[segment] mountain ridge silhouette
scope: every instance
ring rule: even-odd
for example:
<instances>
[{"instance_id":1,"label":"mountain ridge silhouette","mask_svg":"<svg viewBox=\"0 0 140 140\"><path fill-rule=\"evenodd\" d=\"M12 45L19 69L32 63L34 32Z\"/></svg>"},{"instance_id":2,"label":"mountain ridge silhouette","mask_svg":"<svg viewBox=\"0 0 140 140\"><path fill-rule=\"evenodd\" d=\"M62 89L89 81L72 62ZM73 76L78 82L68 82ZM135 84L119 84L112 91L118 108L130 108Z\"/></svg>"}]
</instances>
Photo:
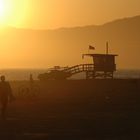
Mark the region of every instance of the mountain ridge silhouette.
<instances>
[{"instance_id":1,"label":"mountain ridge silhouette","mask_svg":"<svg viewBox=\"0 0 140 140\"><path fill-rule=\"evenodd\" d=\"M73 65L85 62L90 62L87 60L81 60L81 53L88 53L88 45L93 45L97 49L92 53L105 53L105 45L107 40L109 43L109 49L110 53L114 53L120 55L117 59L117 63L119 68L123 68L140 69L139 55L140 49L140 16L131 17L115 20L102 25L93 25L78 27L66 28L62 28L51 30L42 30L17 28L9 27L1 30L0 35L0 45L4 47L0 47L0 56L3 56L0 62L2 63L6 61L7 64L10 61L14 62L18 62L17 65L21 65L20 61L26 63L25 67L30 67L31 65L35 67L47 67L55 65ZM2 49L5 48L12 49L11 54L9 59L6 58L8 51ZM14 57L15 51L18 56Z\"/></svg>"}]
</instances>

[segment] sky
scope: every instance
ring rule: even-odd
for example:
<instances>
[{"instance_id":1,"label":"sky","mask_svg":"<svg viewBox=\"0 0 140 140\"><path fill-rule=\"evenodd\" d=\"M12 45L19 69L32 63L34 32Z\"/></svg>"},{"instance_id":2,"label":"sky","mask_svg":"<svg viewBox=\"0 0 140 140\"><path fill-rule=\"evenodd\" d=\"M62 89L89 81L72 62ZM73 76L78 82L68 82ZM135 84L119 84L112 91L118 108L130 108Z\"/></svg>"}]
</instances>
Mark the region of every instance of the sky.
<instances>
[{"instance_id":1,"label":"sky","mask_svg":"<svg viewBox=\"0 0 140 140\"><path fill-rule=\"evenodd\" d=\"M55 29L65 27L85 26L90 25L101 25L108 22L118 19L128 17L132 17L140 14L140 0L0 0L0 60L1 68L42 68L50 66L59 65L73 65L81 63L81 54L86 52L89 44L92 44L95 40L95 44L98 46L95 52L97 53L98 49L100 53L105 50L102 48L100 42L102 41L104 46L106 39L103 41L101 36L100 40L96 35L94 38L90 35L83 38L84 34L77 38L76 34L73 35L69 33L66 37L65 34L52 34L48 32L45 34L35 34L30 30L23 30L26 32L17 32L22 30L6 30L12 28L2 28L5 27L10 26L18 28L39 29ZM128 39L122 43L125 39L120 40L115 37L113 38L108 38L109 42L113 41L115 42L110 45L115 46L114 53L120 54L119 63L122 67L126 68L125 61L130 62L130 58L133 58L132 65L137 60L139 60L139 50L134 52L132 57L130 46L135 43L136 49L139 44L139 39L137 40L133 37L133 43ZM130 55L128 55L128 50L125 56L126 51L123 47L119 47L121 43L128 48ZM67 55L67 51L74 56L72 58ZM140 64L138 61L135 66L136 67L140 68ZM127 62L127 66L135 67L128 63ZM35 31L38 33L39 31Z\"/></svg>"},{"instance_id":2,"label":"sky","mask_svg":"<svg viewBox=\"0 0 140 140\"><path fill-rule=\"evenodd\" d=\"M4 1L4 10L6 6L9 10L5 10L5 14L3 11L3 17L1 21L2 22L11 26L21 27L23 28L44 29L51 29L65 27L81 26L90 25L96 25L103 24L110 21L120 18L129 17L133 16L140 15L140 0L4 0L0 0L0 4Z\"/></svg>"}]
</instances>

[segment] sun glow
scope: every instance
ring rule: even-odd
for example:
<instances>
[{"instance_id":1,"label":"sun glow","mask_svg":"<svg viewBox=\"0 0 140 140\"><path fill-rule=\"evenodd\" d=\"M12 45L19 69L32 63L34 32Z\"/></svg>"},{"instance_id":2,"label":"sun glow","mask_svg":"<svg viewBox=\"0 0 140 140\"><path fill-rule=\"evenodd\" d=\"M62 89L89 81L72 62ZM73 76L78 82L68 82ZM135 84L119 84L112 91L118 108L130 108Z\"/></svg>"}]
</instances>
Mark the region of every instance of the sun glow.
<instances>
[{"instance_id":1,"label":"sun glow","mask_svg":"<svg viewBox=\"0 0 140 140\"><path fill-rule=\"evenodd\" d=\"M8 2L10 1L7 0L0 0L0 24L4 24L8 18L11 12L12 4Z\"/></svg>"},{"instance_id":2,"label":"sun glow","mask_svg":"<svg viewBox=\"0 0 140 140\"><path fill-rule=\"evenodd\" d=\"M18 24L21 24L27 15L28 9L28 1L26 0L0 0L0 24L3 25L7 25L18 26Z\"/></svg>"},{"instance_id":3,"label":"sun glow","mask_svg":"<svg viewBox=\"0 0 140 140\"><path fill-rule=\"evenodd\" d=\"M5 8L3 7L5 7L3 1L0 1L0 17L4 17L3 16L5 12Z\"/></svg>"}]
</instances>

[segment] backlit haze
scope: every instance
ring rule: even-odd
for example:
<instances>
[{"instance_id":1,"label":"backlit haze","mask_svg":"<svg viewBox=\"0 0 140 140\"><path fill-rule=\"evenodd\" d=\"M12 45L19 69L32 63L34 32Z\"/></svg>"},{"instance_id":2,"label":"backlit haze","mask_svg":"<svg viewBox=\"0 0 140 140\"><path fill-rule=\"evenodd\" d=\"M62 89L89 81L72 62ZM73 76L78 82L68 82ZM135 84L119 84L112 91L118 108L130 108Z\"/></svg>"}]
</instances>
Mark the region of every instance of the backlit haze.
<instances>
[{"instance_id":1,"label":"backlit haze","mask_svg":"<svg viewBox=\"0 0 140 140\"><path fill-rule=\"evenodd\" d=\"M28 28L49 29L63 27L69 27L76 26L91 25L102 24L115 19L131 16L138 15L140 14L140 7L139 9L140 1L138 0L0 0L0 11L1 23L17 27Z\"/></svg>"},{"instance_id":2,"label":"backlit haze","mask_svg":"<svg viewBox=\"0 0 140 140\"><path fill-rule=\"evenodd\" d=\"M107 39L113 47L115 48L111 49L112 53L117 53L122 55L118 58L119 68L140 68L140 63L138 62L133 63L134 60L130 62L130 57L136 56L135 53L131 56L131 54L127 54L125 49L114 47L120 44L120 46L125 45L126 48L128 44L128 49L131 53L130 45L133 44L138 47L137 41L133 40L136 44L132 42L127 42L129 40L125 38L123 43L120 39L119 42L112 37L102 37L96 38L96 28L93 36L86 34L86 39L82 36L79 37L77 30L73 30L77 28L72 28L72 30L65 31L57 30L56 29L67 27L68 28L75 27L79 27L91 25L102 25L108 22L113 21L117 19L122 19L128 17L132 17L140 14L140 0L0 0L0 62L1 68L45 68L56 65L73 65L83 63L81 59L81 54L87 52L88 45L91 44L91 45L95 44L96 48L95 52L102 53L104 52L104 44ZM89 29L85 31L87 33L92 30ZM20 30L22 29L33 29L31 30ZM127 44L123 44L125 40Z\"/></svg>"}]
</instances>

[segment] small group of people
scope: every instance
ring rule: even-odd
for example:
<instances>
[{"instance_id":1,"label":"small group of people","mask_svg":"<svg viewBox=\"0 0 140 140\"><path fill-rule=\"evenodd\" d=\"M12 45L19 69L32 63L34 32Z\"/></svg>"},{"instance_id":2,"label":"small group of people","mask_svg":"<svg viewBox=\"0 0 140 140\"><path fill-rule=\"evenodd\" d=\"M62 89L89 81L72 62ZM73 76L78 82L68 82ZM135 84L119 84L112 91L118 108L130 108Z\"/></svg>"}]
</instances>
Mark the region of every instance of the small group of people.
<instances>
[{"instance_id":1,"label":"small group of people","mask_svg":"<svg viewBox=\"0 0 140 140\"><path fill-rule=\"evenodd\" d=\"M6 120L6 113L8 105L8 103L14 99L14 96L13 96L11 87L9 83L10 82L7 82L4 75L0 76L0 81L1 79L0 84L0 105L1 113L0 111L1 118L2 120Z\"/></svg>"}]
</instances>

